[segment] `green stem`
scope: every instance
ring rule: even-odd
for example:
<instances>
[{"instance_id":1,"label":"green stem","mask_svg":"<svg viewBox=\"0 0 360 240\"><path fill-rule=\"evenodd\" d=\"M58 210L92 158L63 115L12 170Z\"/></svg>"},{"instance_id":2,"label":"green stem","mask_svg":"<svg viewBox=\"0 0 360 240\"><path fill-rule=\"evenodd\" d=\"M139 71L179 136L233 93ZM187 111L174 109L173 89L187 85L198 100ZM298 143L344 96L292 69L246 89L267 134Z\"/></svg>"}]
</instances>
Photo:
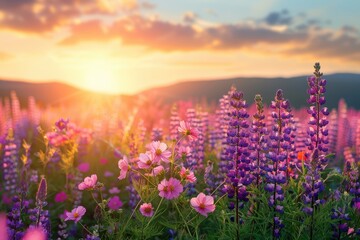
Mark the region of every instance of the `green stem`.
<instances>
[{"instance_id":1,"label":"green stem","mask_svg":"<svg viewBox=\"0 0 360 240\"><path fill-rule=\"evenodd\" d=\"M135 213L142 200L139 200L139 201L136 206L132 212L131 216L129 218L123 228L120 234L121 237L124 232L128 224Z\"/></svg>"},{"instance_id":2,"label":"green stem","mask_svg":"<svg viewBox=\"0 0 360 240\"><path fill-rule=\"evenodd\" d=\"M155 217L162 203L164 198L161 198L160 202L159 202L158 206L155 211L153 216L150 220L145 227L145 229L146 229Z\"/></svg>"},{"instance_id":3,"label":"green stem","mask_svg":"<svg viewBox=\"0 0 360 240\"><path fill-rule=\"evenodd\" d=\"M85 230L91 235L93 235L93 233L80 222L79 223L83 228Z\"/></svg>"},{"instance_id":4,"label":"green stem","mask_svg":"<svg viewBox=\"0 0 360 240\"><path fill-rule=\"evenodd\" d=\"M157 188L157 186L148 179L145 175L140 172L136 170L131 169L133 170L132 171L139 174L152 185L152 186Z\"/></svg>"},{"instance_id":5,"label":"green stem","mask_svg":"<svg viewBox=\"0 0 360 240\"><path fill-rule=\"evenodd\" d=\"M174 203L175 206L177 210L183 221L188 232L191 237L192 239L193 237L188 226L188 225L183 216L181 213L181 212L176 203Z\"/></svg>"}]
</instances>

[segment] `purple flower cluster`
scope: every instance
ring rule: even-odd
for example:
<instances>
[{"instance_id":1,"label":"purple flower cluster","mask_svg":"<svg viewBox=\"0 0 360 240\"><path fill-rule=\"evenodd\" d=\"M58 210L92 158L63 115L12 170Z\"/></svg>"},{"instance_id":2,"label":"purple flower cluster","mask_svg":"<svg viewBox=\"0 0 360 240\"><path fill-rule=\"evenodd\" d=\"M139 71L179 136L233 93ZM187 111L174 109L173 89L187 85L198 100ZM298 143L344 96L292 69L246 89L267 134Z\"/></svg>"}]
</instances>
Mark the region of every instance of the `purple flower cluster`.
<instances>
[{"instance_id":1,"label":"purple flower cluster","mask_svg":"<svg viewBox=\"0 0 360 240\"><path fill-rule=\"evenodd\" d=\"M254 176L250 173L251 167L250 163L251 161L249 157L250 153L248 150L249 142L248 144L249 132L248 130L249 126L248 121L249 115L246 109L247 105L242 92L234 91L231 93L230 104L231 108L229 114L230 118L229 127L227 134L227 150L226 148L228 163L227 167L228 171L227 178L225 187L229 198L231 199L235 197L235 207L236 213L235 220L238 225L239 223L239 212L240 202L248 201L248 193L246 187L253 182ZM232 209L233 204L229 205Z\"/></svg>"},{"instance_id":2,"label":"purple flower cluster","mask_svg":"<svg viewBox=\"0 0 360 240\"><path fill-rule=\"evenodd\" d=\"M253 173L256 180L256 187L262 182L262 178L265 174L264 169L266 162L266 157L265 153L268 149L267 140L266 135L268 134L266 126L264 119L265 119L264 107L261 95L255 95L255 101L257 112L253 115L253 119L251 127L251 135L250 140L251 142L249 146L249 150L251 150L250 158L252 161L254 169Z\"/></svg>"},{"instance_id":3,"label":"purple flower cluster","mask_svg":"<svg viewBox=\"0 0 360 240\"><path fill-rule=\"evenodd\" d=\"M308 78L308 92L310 96L307 102L311 105L308 111L310 118L308 132L309 138L307 144L308 149L312 152L309 157L309 161L306 165L308 171L303 185L304 189L303 199L305 206L303 210L306 214L311 215L310 232L310 239L313 239L314 213L314 207L324 202L324 201L319 198L319 194L324 190L324 185L320 173L324 170L327 165L327 160L325 155L328 150L327 146L328 142L328 129L326 128L328 121L326 117L329 113L328 109L322 106L326 103L324 94L326 91L326 80L322 78L323 75L320 71L320 63L315 63L314 69L315 67L314 75Z\"/></svg>"},{"instance_id":4,"label":"purple flower cluster","mask_svg":"<svg viewBox=\"0 0 360 240\"><path fill-rule=\"evenodd\" d=\"M271 106L273 110L271 114L273 118L273 123L272 130L269 134L269 151L266 157L269 159L269 163L266 168L267 173L266 175L267 185L265 186L265 190L271 193L268 203L273 209L273 238L280 238L281 229L284 227L280 218L278 215L283 213L284 209L281 203L284 199L284 192L281 186L287 182L286 176L288 152L291 148L291 127L288 120L293 116L290 113L290 106L289 101L284 99L282 90L277 90L275 97L275 101L272 101Z\"/></svg>"}]
</instances>

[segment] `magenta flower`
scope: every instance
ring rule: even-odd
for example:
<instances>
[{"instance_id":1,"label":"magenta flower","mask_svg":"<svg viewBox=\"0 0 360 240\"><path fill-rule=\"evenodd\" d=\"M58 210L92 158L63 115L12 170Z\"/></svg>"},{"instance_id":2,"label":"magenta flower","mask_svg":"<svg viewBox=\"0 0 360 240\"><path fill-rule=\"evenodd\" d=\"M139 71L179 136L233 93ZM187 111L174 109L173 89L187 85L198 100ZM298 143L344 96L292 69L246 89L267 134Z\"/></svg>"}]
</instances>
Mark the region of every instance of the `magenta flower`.
<instances>
[{"instance_id":1,"label":"magenta flower","mask_svg":"<svg viewBox=\"0 0 360 240\"><path fill-rule=\"evenodd\" d=\"M110 199L108 203L108 207L112 210L117 210L123 206L123 204L119 197L117 196L115 196L111 198Z\"/></svg>"},{"instance_id":2,"label":"magenta flower","mask_svg":"<svg viewBox=\"0 0 360 240\"><path fill-rule=\"evenodd\" d=\"M31 228L31 226L26 232L22 240L45 240L47 239L45 231L42 227L35 227Z\"/></svg>"},{"instance_id":3,"label":"magenta flower","mask_svg":"<svg viewBox=\"0 0 360 240\"><path fill-rule=\"evenodd\" d=\"M55 126L59 129L57 130L63 131L61 130L66 130L67 126L69 123L69 119L63 120L65 119L61 118L55 123Z\"/></svg>"},{"instance_id":4,"label":"magenta flower","mask_svg":"<svg viewBox=\"0 0 360 240\"><path fill-rule=\"evenodd\" d=\"M82 216L86 213L86 209L82 206L77 206L79 207L75 208L70 212L66 212L66 216L67 216L65 220L66 221L70 220L74 220L76 224L80 219L81 221Z\"/></svg>"},{"instance_id":5,"label":"magenta flower","mask_svg":"<svg viewBox=\"0 0 360 240\"><path fill-rule=\"evenodd\" d=\"M77 168L78 168L79 171L84 173L89 171L90 169L90 164L88 163L83 163L79 164Z\"/></svg>"},{"instance_id":6,"label":"magenta flower","mask_svg":"<svg viewBox=\"0 0 360 240\"><path fill-rule=\"evenodd\" d=\"M159 196L162 197L163 197L169 200L172 199L179 197L180 193L183 192L183 186L182 186L180 181L174 178L170 178L169 180L164 179L158 184Z\"/></svg>"},{"instance_id":7,"label":"magenta flower","mask_svg":"<svg viewBox=\"0 0 360 240\"><path fill-rule=\"evenodd\" d=\"M140 153L139 157L139 161L137 163L139 168L142 169L147 169L151 167L154 164L158 162L158 159L156 162L154 153L150 152L146 152L144 155L144 153Z\"/></svg>"},{"instance_id":8,"label":"magenta flower","mask_svg":"<svg viewBox=\"0 0 360 240\"><path fill-rule=\"evenodd\" d=\"M183 158L190 157L191 155L191 148L188 146L184 147L186 146L180 146L178 150L177 151L177 156L181 158Z\"/></svg>"},{"instance_id":9,"label":"magenta flower","mask_svg":"<svg viewBox=\"0 0 360 240\"><path fill-rule=\"evenodd\" d=\"M81 190L93 190L95 188L97 181L97 176L98 175L94 174L92 175L90 176L92 177L86 177L83 182L78 185L78 189Z\"/></svg>"},{"instance_id":10,"label":"magenta flower","mask_svg":"<svg viewBox=\"0 0 360 240\"><path fill-rule=\"evenodd\" d=\"M0 239L8 239L7 226L7 218L5 213L0 213Z\"/></svg>"},{"instance_id":11,"label":"magenta flower","mask_svg":"<svg viewBox=\"0 0 360 240\"><path fill-rule=\"evenodd\" d=\"M140 207L140 209L139 209L142 215L146 217L152 217L154 213L154 211L151 203L143 203Z\"/></svg>"},{"instance_id":12,"label":"magenta flower","mask_svg":"<svg viewBox=\"0 0 360 240\"><path fill-rule=\"evenodd\" d=\"M62 191L62 192L57 193L55 196L55 202L62 202L66 201L67 197L66 193Z\"/></svg>"},{"instance_id":13,"label":"magenta flower","mask_svg":"<svg viewBox=\"0 0 360 240\"><path fill-rule=\"evenodd\" d=\"M182 167L180 171L180 176L183 180L184 179L189 182L192 183L196 182L197 178L195 177L194 172L190 171L191 170L184 168L186 167Z\"/></svg>"},{"instance_id":14,"label":"magenta flower","mask_svg":"<svg viewBox=\"0 0 360 240\"><path fill-rule=\"evenodd\" d=\"M360 202L356 202L354 205L354 207L360 214Z\"/></svg>"},{"instance_id":15,"label":"magenta flower","mask_svg":"<svg viewBox=\"0 0 360 240\"><path fill-rule=\"evenodd\" d=\"M189 123L184 122L186 121L182 121L181 120L180 125L178 128L178 132L182 135L189 139L189 141L193 141L197 139L198 137L199 132L196 128L192 128Z\"/></svg>"},{"instance_id":16,"label":"magenta flower","mask_svg":"<svg viewBox=\"0 0 360 240\"><path fill-rule=\"evenodd\" d=\"M100 164L105 165L109 162L108 159L104 158L102 158L99 160Z\"/></svg>"},{"instance_id":17,"label":"magenta flower","mask_svg":"<svg viewBox=\"0 0 360 240\"><path fill-rule=\"evenodd\" d=\"M120 174L118 178L120 180L125 179L127 174L128 170L130 170L130 166L128 160L126 156L124 156L123 159L119 160L118 165L118 166L120 170Z\"/></svg>"},{"instance_id":18,"label":"magenta flower","mask_svg":"<svg viewBox=\"0 0 360 240\"><path fill-rule=\"evenodd\" d=\"M214 211L215 209L214 198L211 196L207 196L203 193L199 193L197 197L191 199L190 204L191 202L191 205L197 212L206 217L208 216L207 214Z\"/></svg>"},{"instance_id":19,"label":"magenta flower","mask_svg":"<svg viewBox=\"0 0 360 240\"><path fill-rule=\"evenodd\" d=\"M167 151L167 146L166 144L159 141L153 141L152 143L147 146L148 150L152 152L154 155L154 161L158 162L161 161L168 163L171 155L171 153L168 149Z\"/></svg>"}]
</instances>

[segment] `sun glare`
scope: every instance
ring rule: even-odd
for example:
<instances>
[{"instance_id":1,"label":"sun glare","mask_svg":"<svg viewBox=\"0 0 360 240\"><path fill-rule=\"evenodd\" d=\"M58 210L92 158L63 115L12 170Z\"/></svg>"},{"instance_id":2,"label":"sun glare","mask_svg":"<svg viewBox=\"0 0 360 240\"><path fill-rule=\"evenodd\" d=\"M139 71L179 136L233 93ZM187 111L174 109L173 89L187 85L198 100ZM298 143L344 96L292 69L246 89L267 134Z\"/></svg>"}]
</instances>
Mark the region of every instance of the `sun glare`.
<instances>
[{"instance_id":1,"label":"sun glare","mask_svg":"<svg viewBox=\"0 0 360 240\"><path fill-rule=\"evenodd\" d=\"M96 61L86 65L86 69L84 69L85 73L84 74L84 78L85 82L84 87L92 91L100 92L105 93L118 93L122 90L121 85L120 79L116 76L114 67L113 67L105 61L101 62L102 61Z\"/></svg>"}]
</instances>

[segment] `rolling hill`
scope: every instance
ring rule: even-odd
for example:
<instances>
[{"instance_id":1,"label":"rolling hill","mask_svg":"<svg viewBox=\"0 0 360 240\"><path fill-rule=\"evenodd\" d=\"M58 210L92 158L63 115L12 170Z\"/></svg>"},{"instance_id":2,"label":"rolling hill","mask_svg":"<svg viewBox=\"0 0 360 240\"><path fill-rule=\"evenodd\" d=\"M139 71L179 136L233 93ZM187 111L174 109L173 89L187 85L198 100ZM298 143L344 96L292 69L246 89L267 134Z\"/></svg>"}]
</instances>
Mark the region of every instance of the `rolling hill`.
<instances>
[{"instance_id":1,"label":"rolling hill","mask_svg":"<svg viewBox=\"0 0 360 240\"><path fill-rule=\"evenodd\" d=\"M11 91L15 91L22 105L25 106L29 96L34 96L37 102L42 106L55 105L62 105L80 103L89 98L109 101L116 97L120 97L134 100L137 96L144 96L150 99L156 99L165 103L171 103L180 100L187 100L217 102L230 88L233 84L239 90L244 92L245 97L248 102L252 102L255 94L260 94L264 97L264 102L269 103L273 98L276 90L280 88L284 90L285 97L289 99L293 107L299 108L307 105L306 100L308 96L306 92L307 86L307 76L298 76L289 78L236 78L193 81L185 81L167 86L152 88L133 96L116 95L110 95L83 90L66 84L56 82L40 83L35 83L16 81L0 80L0 98L9 97ZM342 73L338 73L324 76L327 80L326 105L330 108L336 108L339 100L344 97L349 107L360 109L360 74Z\"/></svg>"},{"instance_id":2,"label":"rolling hill","mask_svg":"<svg viewBox=\"0 0 360 240\"><path fill-rule=\"evenodd\" d=\"M307 105L306 99L308 98L307 89L307 76L298 76L289 78L234 78L217 80L195 81L182 82L168 86L155 88L144 91L142 94L152 97L155 97L169 103L179 100L193 100L198 101L204 99L211 102L216 101L221 98L223 94L227 93L231 86L234 85L239 90L243 92L245 97L248 102L252 102L255 94L260 94L264 97L264 102L268 103L272 100L277 89L283 89L285 97L289 99L293 107L299 108ZM342 73L323 76L327 80L326 105L330 108L336 108L340 99L344 98L349 107L360 109L360 74Z\"/></svg>"}]
</instances>

